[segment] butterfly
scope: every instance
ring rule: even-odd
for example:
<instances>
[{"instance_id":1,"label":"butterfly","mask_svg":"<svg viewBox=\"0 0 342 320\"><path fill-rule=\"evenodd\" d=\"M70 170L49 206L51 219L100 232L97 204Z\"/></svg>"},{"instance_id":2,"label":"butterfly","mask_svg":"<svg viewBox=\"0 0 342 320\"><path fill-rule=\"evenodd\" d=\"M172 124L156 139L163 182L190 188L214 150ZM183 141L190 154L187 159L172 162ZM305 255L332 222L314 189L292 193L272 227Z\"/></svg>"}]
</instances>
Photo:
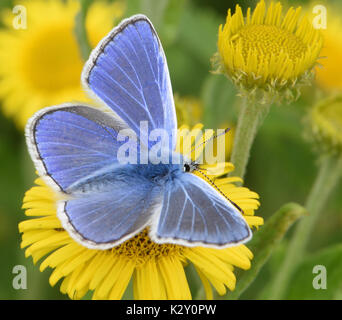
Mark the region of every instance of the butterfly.
<instances>
[{"instance_id":1,"label":"butterfly","mask_svg":"<svg viewBox=\"0 0 342 320\"><path fill-rule=\"evenodd\" d=\"M162 45L152 24L145 15L136 15L124 20L103 39L92 52L84 67L81 77L82 85L94 99L100 100L106 111L80 103L71 103L44 108L28 120L25 133L29 153L39 174L49 186L59 194L57 205L57 215L63 227L74 240L89 248L104 250L117 246L148 227L150 239L158 244L169 243L186 246L227 247L246 242L251 238L251 230L235 204L228 199L214 186L192 173L197 163L182 157L179 163L153 163L150 158L146 163L122 163L117 156L123 141L118 137L122 130L130 129L137 141L146 139L145 134L141 134L140 123L146 121L150 129L163 129L170 137L167 147L171 155L175 154L177 121L168 67ZM153 147L148 141L144 144L148 150ZM136 156L140 156L141 149L137 148Z\"/></svg>"}]
</instances>

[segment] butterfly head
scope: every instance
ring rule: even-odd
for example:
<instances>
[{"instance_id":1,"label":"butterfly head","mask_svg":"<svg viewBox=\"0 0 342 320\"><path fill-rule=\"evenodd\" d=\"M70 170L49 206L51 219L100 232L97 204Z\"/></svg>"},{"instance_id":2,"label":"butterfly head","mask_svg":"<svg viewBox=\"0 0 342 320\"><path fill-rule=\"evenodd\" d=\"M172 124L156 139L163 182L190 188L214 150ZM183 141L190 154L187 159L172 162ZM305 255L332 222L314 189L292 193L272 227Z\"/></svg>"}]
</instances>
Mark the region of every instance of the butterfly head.
<instances>
[{"instance_id":1,"label":"butterfly head","mask_svg":"<svg viewBox=\"0 0 342 320\"><path fill-rule=\"evenodd\" d=\"M194 161L189 161L191 162L185 162L183 165L183 172L191 173L192 172L196 169L197 169L199 165L198 163Z\"/></svg>"}]
</instances>

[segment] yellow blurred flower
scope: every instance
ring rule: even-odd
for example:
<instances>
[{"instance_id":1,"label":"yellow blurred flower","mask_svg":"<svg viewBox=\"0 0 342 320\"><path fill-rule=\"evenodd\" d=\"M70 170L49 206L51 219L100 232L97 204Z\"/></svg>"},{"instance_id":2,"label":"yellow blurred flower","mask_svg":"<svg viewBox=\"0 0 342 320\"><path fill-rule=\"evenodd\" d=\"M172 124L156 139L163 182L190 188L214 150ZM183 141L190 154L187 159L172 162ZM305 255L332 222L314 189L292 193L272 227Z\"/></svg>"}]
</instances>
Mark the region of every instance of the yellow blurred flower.
<instances>
[{"instance_id":1,"label":"yellow blurred flower","mask_svg":"<svg viewBox=\"0 0 342 320\"><path fill-rule=\"evenodd\" d=\"M203 106L201 102L198 98L190 96L188 96L182 97L176 94L174 97L177 117L177 121L180 126L185 124L191 126L192 126L201 121L202 116L203 112Z\"/></svg>"},{"instance_id":2,"label":"yellow blurred flower","mask_svg":"<svg viewBox=\"0 0 342 320\"><path fill-rule=\"evenodd\" d=\"M176 94L174 97L177 117L177 121L179 126L185 125L192 126L201 121L203 114L203 106L201 100L195 97L189 96L180 96ZM225 148L226 160L229 160L231 153L234 139L235 131L235 126L234 126L227 122L223 122L218 128L224 129L229 128L229 132L225 136ZM213 150L216 150L217 146L216 144L217 140L215 140ZM214 152L214 156L216 155Z\"/></svg>"},{"instance_id":3,"label":"yellow blurred flower","mask_svg":"<svg viewBox=\"0 0 342 320\"><path fill-rule=\"evenodd\" d=\"M342 91L342 66L341 62L342 52L342 24L340 18L341 17L337 14L341 11L341 7L327 6L327 28L322 30L324 38L324 46L322 50L321 55L325 58L321 61L322 67L316 67L316 80L319 85L323 88L329 90L338 91Z\"/></svg>"},{"instance_id":4,"label":"yellow blurred flower","mask_svg":"<svg viewBox=\"0 0 342 320\"><path fill-rule=\"evenodd\" d=\"M232 152L235 134L236 128L236 126L228 122L224 122L220 127L221 128L228 128L230 129L228 133L226 134L225 139L225 150L226 160L229 161L230 157Z\"/></svg>"},{"instance_id":5,"label":"yellow blurred flower","mask_svg":"<svg viewBox=\"0 0 342 320\"><path fill-rule=\"evenodd\" d=\"M312 141L315 149L316 149L321 153L337 153L341 154L342 150L342 95L340 94L321 101L310 110L308 115L309 129L306 133L308 139Z\"/></svg>"},{"instance_id":6,"label":"yellow blurred flower","mask_svg":"<svg viewBox=\"0 0 342 320\"><path fill-rule=\"evenodd\" d=\"M301 8L294 9L292 6L283 17L282 12L282 6L280 2L276 3L271 2L267 10L264 0L261 0L252 13L249 7L245 18L239 5L236 6L236 12L232 15L229 9L225 25L219 27L218 44L218 53L215 60L219 71L226 73L240 90L241 94L255 97L262 103L268 103L283 98L287 100L296 99L299 94L299 86L307 82L312 76L312 70L315 65L323 43L323 39L319 31L314 29L307 18L299 19Z\"/></svg>"},{"instance_id":7,"label":"yellow blurred flower","mask_svg":"<svg viewBox=\"0 0 342 320\"><path fill-rule=\"evenodd\" d=\"M89 100L81 87L80 78L83 64L74 33L74 19L79 9L79 1L75 0L62 1L58 0L24 0L19 3L26 8L27 18L27 29L17 30L12 27L14 16L11 10L5 10L2 16L2 21L5 26L0 32L0 99L2 100L3 110L6 115L14 119L20 128L24 127L28 118L41 108L71 100L84 101ZM109 3L105 1L97 1L91 6L86 22L86 29L88 33L90 42L93 47L112 29L114 23L122 18L123 6L120 2Z\"/></svg>"},{"instance_id":8,"label":"yellow blurred flower","mask_svg":"<svg viewBox=\"0 0 342 320\"><path fill-rule=\"evenodd\" d=\"M184 268L189 263L193 264L203 284L207 299L213 299L213 286L220 295L225 294L227 288L234 291L236 280L233 271L235 267L246 269L250 268L252 253L244 244L224 249L217 249L198 247L191 248L173 244L156 244L149 238L147 229L118 246L108 250L99 250L89 249L74 241L62 226L56 214L56 195L40 178L36 180L36 185L27 191L23 203L25 214L31 218L19 224L19 229L22 234L21 248L26 248L25 254L32 257L34 263L44 258L40 266L41 272L48 267L54 268L49 280L52 286L62 279L60 290L73 299L80 299L89 291L93 291L93 299L120 299L125 291L130 280L133 279L133 290L135 299L192 299ZM222 163L224 170L220 170L220 174L215 173L218 167L203 166L209 176L225 195L242 208L247 223L252 227L257 227L263 224L263 219L254 215L254 211L259 207L258 194L244 187L237 187L234 183L242 180L237 177L224 177L227 173L233 170L233 165L229 163ZM183 149L179 144L177 150L188 155L192 149L191 144L183 143ZM198 124L183 139L191 139L203 126ZM179 130L189 129L184 127Z\"/></svg>"}]
</instances>

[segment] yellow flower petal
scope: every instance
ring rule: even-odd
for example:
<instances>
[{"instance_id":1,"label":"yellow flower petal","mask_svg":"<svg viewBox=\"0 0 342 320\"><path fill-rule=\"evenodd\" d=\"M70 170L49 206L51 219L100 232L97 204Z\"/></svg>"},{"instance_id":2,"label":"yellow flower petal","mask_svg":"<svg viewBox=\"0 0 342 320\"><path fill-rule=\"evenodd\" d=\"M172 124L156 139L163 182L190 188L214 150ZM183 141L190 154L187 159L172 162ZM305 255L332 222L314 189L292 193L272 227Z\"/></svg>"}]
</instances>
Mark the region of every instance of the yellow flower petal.
<instances>
[{"instance_id":1,"label":"yellow flower petal","mask_svg":"<svg viewBox=\"0 0 342 320\"><path fill-rule=\"evenodd\" d=\"M136 299L166 299L166 294L164 282L158 269L158 261L155 259L150 259L141 267L136 269L136 273L134 279L134 295Z\"/></svg>"},{"instance_id":2,"label":"yellow flower petal","mask_svg":"<svg viewBox=\"0 0 342 320\"><path fill-rule=\"evenodd\" d=\"M191 299L191 295L189 287L186 278L183 267L180 261L170 257L161 257L158 262L159 268L165 282L165 286L167 294L167 298L172 300L176 299L177 300L187 300Z\"/></svg>"}]
</instances>

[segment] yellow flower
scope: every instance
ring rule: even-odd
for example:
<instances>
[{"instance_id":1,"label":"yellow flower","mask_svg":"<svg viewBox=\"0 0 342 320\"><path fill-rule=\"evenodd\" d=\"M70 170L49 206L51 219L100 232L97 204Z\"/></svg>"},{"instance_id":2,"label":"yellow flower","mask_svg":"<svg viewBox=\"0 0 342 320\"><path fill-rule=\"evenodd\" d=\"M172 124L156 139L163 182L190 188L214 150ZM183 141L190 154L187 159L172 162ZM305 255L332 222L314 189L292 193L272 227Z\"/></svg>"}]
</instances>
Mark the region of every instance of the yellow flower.
<instances>
[{"instance_id":1,"label":"yellow flower","mask_svg":"<svg viewBox=\"0 0 342 320\"><path fill-rule=\"evenodd\" d=\"M226 134L225 139L225 150L226 160L229 161L232 152L235 134L236 128L236 126L230 123L226 122L225 122L219 127L222 128L228 128L230 129L228 133Z\"/></svg>"},{"instance_id":2,"label":"yellow flower","mask_svg":"<svg viewBox=\"0 0 342 320\"><path fill-rule=\"evenodd\" d=\"M195 97L189 96L182 97L176 94L174 97L177 117L177 123L181 126L185 124L191 125L195 125L197 123L201 121L203 114L203 107L202 103L199 99ZM223 122L219 127L224 129L228 128L230 129L229 133L225 135L225 149L226 159L228 160L231 154L234 139L235 131L235 126L234 126L227 122ZM217 149L216 142L217 140L215 140L213 150Z\"/></svg>"},{"instance_id":3,"label":"yellow flower","mask_svg":"<svg viewBox=\"0 0 342 320\"><path fill-rule=\"evenodd\" d=\"M78 46L74 34L74 19L79 9L79 1L75 0L60 1L56 0L24 0L19 3L26 8L27 18L27 29L17 30L12 27L14 16L10 10L6 10L2 16L2 21L6 27L0 31L0 99L2 99L3 110L6 115L13 118L20 128L24 127L28 118L41 108L50 105L58 104L71 99L79 101L88 101L79 81L83 65ZM97 1L91 6L86 22L86 27L91 45L95 46L113 27L113 23L120 19L123 13L123 8L121 3L117 1L111 4L105 1Z\"/></svg>"},{"instance_id":4,"label":"yellow flower","mask_svg":"<svg viewBox=\"0 0 342 320\"><path fill-rule=\"evenodd\" d=\"M309 111L309 115L307 119L309 124L309 129L306 133L308 139L314 143L314 147L321 153L329 152L330 153L342 153L342 95L337 95L320 102Z\"/></svg>"},{"instance_id":5,"label":"yellow flower","mask_svg":"<svg viewBox=\"0 0 342 320\"><path fill-rule=\"evenodd\" d=\"M212 300L213 296L212 286L221 295L225 294L227 288L234 291L236 280L234 273L234 268L249 269L253 254L245 245L241 245L224 249L217 249L198 247L191 248L173 244L156 244L149 238L147 229L120 245L108 250L101 250L89 249L74 241L64 229L56 215L56 196L53 191L43 183L42 179L38 178L34 187L27 191L23 203L25 214L31 218L19 224L19 229L22 234L21 248L26 248L25 254L32 257L34 263L44 258L40 266L41 272L49 266L54 269L48 282L53 286L62 279L60 288L61 292L66 293L71 299L80 299L89 291L93 292L92 299L120 299L125 291L129 282L133 278L133 290L135 299L192 299L184 268L189 263L193 264L203 284L207 298ZM224 194L241 207L244 212L244 218L251 227L257 227L263 224L263 218L254 216L254 212L259 206L258 195L244 187L236 187L233 183L242 180L236 177L224 177L225 174L233 170L233 165L229 163L223 163L224 170L218 176L215 172L218 168L212 168L208 166L201 166ZM187 135L183 135L183 139L190 139L203 125L198 125ZM178 147L178 151L188 154L192 144L183 143L184 149Z\"/></svg>"},{"instance_id":6,"label":"yellow flower","mask_svg":"<svg viewBox=\"0 0 342 320\"><path fill-rule=\"evenodd\" d=\"M203 111L203 107L201 101L197 98L189 96L183 97L180 96L176 94L174 97L177 117L177 121L179 125L187 124L190 125L194 125L199 122L200 122L202 117Z\"/></svg>"},{"instance_id":7,"label":"yellow flower","mask_svg":"<svg viewBox=\"0 0 342 320\"><path fill-rule=\"evenodd\" d=\"M282 7L280 3L271 3L267 10L264 0L260 0L252 14L249 7L245 18L241 9L237 4L234 15L229 9L225 25L219 27L218 44L218 53L215 59L218 66L218 71L226 73L240 90L242 95L252 95L262 103L267 103L284 98L288 100L297 98L300 85L308 82L312 75L312 70L315 65L323 43L323 39L319 31L314 29L310 22L305 18L299 20L301 8L295 9L291 7L283 17L282 12Z\"/></svg>"},{"instance_id":8,"label":"yellow flower","mask_svg":"<svg viewBox=\"0 0 342 320\"><path fill-rule=\"evenodd\" d=\"M335 90L342 91L342 66L341 62L342 50L342 25L340 21L340 17L334 13L340 12L341 8L337 7L327 6L327 28L322 30L322 33L324 37L324 46L321 55L326 58L321 61L322 67L316 67L316 80L319 85L323 88L329 90Z\"/></svg>"}]
</instances>

